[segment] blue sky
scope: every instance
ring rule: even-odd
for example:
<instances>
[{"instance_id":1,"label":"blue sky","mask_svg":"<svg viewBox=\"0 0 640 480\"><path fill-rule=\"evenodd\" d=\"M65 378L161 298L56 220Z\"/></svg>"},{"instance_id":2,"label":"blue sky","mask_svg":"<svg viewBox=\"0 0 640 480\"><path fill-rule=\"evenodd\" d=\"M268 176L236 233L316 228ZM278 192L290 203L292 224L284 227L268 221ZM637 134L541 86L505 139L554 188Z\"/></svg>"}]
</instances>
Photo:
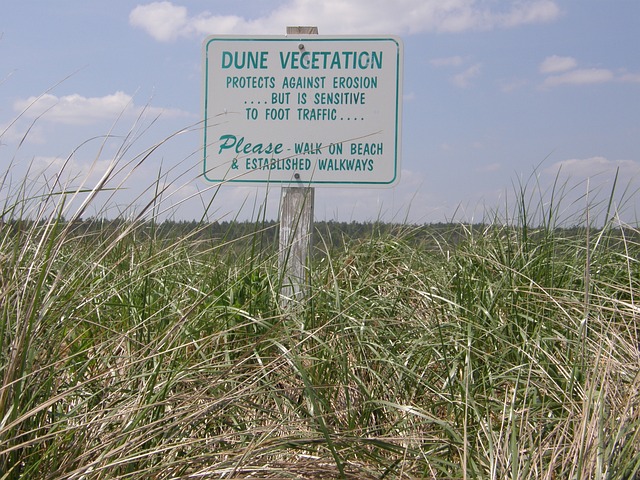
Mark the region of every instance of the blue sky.
<instances>
[{"instance_id":1,"label":"blue sky","mask_svg":"<svg viewBox=\"0 0 640 480\"><path fill-rule=\"evenodd\" d=\"M202 118L202 41L209 34L283 35L287 25L316 25L323 35L394 34L404 41L404 82L401 182L392 189L316 188L316 216L317 220L480 221L494 212L512 211L514 191L524 185L533 196L532 206L546 205L556 179L564 196L558 215L571 222L589 203L595 215L606 207L617 171L618 179L613 205L622 221L636 223L640 212L640 156L640 3L636 0L330 0L316 3L309 0L190 1L138 2L112 0L108 2L31 0L4 4L0 25L0 172L9 171L2 197L26 175L36 184L50 184L62 165L65 185L94 184L117 158L123 170L113 179L127 187L113 197L104 194L88 213L112 217L144 204L144 189L158 179L166 189L162 206L165 217L198 220L209 203L209 219L251 218L263 202L271 219L278 215L279 190L240 186L217 187L201 180L202 131L194 127ZM138 168L128 168L159 142L163 142Z\"/></svg>"}]
</instances>

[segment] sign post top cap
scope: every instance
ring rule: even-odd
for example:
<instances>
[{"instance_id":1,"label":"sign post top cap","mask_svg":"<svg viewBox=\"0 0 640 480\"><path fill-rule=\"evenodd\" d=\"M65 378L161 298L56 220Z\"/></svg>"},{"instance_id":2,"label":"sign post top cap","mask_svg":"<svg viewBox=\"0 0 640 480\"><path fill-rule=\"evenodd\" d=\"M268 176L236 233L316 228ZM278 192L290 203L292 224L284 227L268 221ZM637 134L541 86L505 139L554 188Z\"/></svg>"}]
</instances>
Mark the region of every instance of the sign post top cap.
<instances>
[{"instance_id":1,"label":"sign post top cap","mask_svg":"<svg viewBox=\"0 0 640 480\"><path fill-rule=\"evenodd\" d=\"M286 30L286 34L306 34L315 35L319 34L317 26L288 26Z\"/></svg>"}]
</instances>

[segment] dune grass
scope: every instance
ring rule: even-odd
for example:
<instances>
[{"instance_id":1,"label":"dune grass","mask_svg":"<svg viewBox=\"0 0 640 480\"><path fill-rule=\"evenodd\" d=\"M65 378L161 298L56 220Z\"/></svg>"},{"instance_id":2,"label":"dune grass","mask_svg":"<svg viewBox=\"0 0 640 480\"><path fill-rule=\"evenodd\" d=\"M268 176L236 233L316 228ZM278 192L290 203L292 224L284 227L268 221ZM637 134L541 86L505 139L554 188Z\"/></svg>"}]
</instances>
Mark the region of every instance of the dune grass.
<instances>
[{"instance_id":1,"label":"dune grass","mask_svg":"<svg viewBox=\"0 0 640 480\"><path fill-rule=\"evenodd\" d=\"M586 221L569 231L556 227L554 204L532 226L530 196L522 187L514 219L498 219L480 226L456 226L462 234L415 241L418 227L400 226L394 231L348 240L342 248L319 248L309 270L309 299L297 308L282 312L278 303L279 281L276 249L261 248L262 226L256 221L255 233L242 240L214 240L193 230L187 235L157 234L153 204L140 216L106 224L97 219L83 229L63 218L69 197L80 193L54 186L38 192L26 182L14 188L3 182L3 220L0 231L0 479L352 478L513 479L640 479L640 359L639 350L640 232L637 225L622 225L611 220L596 231ZM319 238L318 245L331 245L330 239ZM93 189L83 190L91 202Z\"/></svg>"}]
</instances>

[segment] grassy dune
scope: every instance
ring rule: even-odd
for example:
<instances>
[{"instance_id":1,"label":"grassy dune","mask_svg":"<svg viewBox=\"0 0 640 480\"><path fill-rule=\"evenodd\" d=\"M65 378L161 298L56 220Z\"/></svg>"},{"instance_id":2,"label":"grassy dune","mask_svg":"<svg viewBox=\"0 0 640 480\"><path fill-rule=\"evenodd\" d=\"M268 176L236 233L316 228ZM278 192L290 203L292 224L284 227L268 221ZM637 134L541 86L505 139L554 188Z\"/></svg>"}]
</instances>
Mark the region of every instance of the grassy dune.
<instances>
[{"instance_id":1,"label":"grassy dune","mask_svg":"<svg viewBox=\"0 0 640 480\"><path fill-rule=\"evenodd\" d=\"M530 227L524 199L514 218L479 227L458 226L456 237L435 233L417 242L415 227L405 226L348 240L341 247L319 248L310 267L308 301L288 311L280 310L276 249L260 248L261 226L257 221L254 234L240 240L214 240L194 230L187 234L157 233L151 212L144 221L128 220L106 226L98 220L82 230L62 218L67 194L54 189L36 193L2 184L4 201L0 243L0 479L348 478L517 479L640 479L640 357L639 352L640 230L611 221L597 231L585 223L570 231L559 229L551 221ZM316 244L332 245L331 238L320 237Z\"/></svg>"}]
</instances>

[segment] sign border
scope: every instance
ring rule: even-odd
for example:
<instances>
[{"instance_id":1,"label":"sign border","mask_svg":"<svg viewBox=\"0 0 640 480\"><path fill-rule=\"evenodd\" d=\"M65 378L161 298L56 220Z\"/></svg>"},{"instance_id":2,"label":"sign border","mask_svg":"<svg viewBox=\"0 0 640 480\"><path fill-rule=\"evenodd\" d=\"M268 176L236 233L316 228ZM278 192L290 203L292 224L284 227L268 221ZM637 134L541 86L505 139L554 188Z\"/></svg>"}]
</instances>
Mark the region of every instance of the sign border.
<instances>
[{"instance_id":1,"label":"sign border","mask_svg":"<svg viewBox=\"0 0 640 480\"><path fill-rule=\"evenodd\" d=\"M402 103L403 61L403 43L400 37L393 35L312 35L306 34L284 35L211 35L205 38L202 51L204 71L203 80L203 95L202 100L204 119L203 174L203 178L208 182L214 183L251 184L259 186L275 185L290 186L302 185L311 187L315 186L392 187L400 181ZM209 178L207 174L207 141L208 129L209 71L209 45L215 42L243 41L250 42L295 42L300 40L316 43L326 41L334 41L353 42L357 41L386 42L392 41L396 47L396 82L395 135L393 177L387 181L362 181L306 180L268 180Z\"/></svg>"}]
</instances>

